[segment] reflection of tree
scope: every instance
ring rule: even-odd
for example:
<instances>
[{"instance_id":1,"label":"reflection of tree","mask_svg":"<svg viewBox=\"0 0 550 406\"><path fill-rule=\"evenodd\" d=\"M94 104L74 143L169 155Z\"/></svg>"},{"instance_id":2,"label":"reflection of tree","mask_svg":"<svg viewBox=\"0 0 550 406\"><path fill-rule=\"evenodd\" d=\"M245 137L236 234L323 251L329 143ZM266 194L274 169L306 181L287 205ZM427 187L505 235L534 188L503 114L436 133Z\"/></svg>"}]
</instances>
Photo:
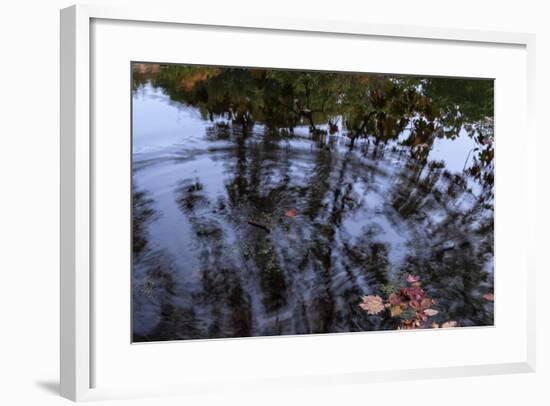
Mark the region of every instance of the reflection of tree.
<instances>
[{"instance_id":1,"label":"reflection of tree","mask_svg":"<svg viewBox=\"0 0 550 406\"><path fill-rule=\"evenodd\" d=\"M421 180L414 181L405 174L397 184L392 198L393 206L404 220L412 224L410 229L417 230L414 240L409 241L410 253L403 267L404 273L421 274L430 289L437 292L440 306L447 310L447 317L462 320L462 325L481 325L493 317L487 311L481 298L475 299L480 287L492 284L484 268L487 259L493 255L493 221L492 206L485 196L475 197L465 185L464 178L457 175L452 175L437 166L430 166L428 171ZM445 216L437 221L430 217L430 213ZM428 243L431 250L425 250Z\"/></svg>"},{"instance_id":2,"label":"reflection of tree","mask_svg":"<svg viewBox=\"0 0 550 406\"><path fill-rule=\"evenodd\" d=\"M133 193L133 206L132 221L133 251L133 255L140 255L145 248L147 244L146 226L152 219L155 213L152 207L153 202L151 198L147 197L146 193L142 191L136 191L134 188Z\"/></svg>"},{"instance_id":3,"label":"reflection of tree","mask_svg":"<svg viewBox=\"0 0 550 406\"><path fill-rule=\"evenodd\" d=\"M492 128L487 128L487 118L492 117L493 95L493 80L398 77L385 75L230 68L219 68L195 66L167 65L151 69L152 74L140 64L135 64L134 88L148 79L155 85L163 88L172 99L197 107L207 120L224 119L241 126L246 133L255 122L265 124L272 132L287 128L292 133L295 127L303 123L308 125L311 133L323 133L319 126L326 125L331 133L337 131L339 120L350 139L350 149L358 138L371 138L376 143L396 140L406 127L410 128L409 135L403 142L418 158L426 157L435 138L456 138L463 127L482 145L492 145ZM485 153L483 160L489 159L489 153Z\"/></svg>"},{"instance_id":4,"label":"reflection of tree","mask_svg":"<svg viewBox=\"0 0 550 406\"><path fill-rule=\"evenodd\" d=\"M285 204L282 194L287 189L289 179L288 174L284 173L285 164L284 159L276 165L274 161L268 157L262 147L270 143L269 139L264 140L264 145L246 145L241 138L236 144L235 178L226 186L229 200L229 206L232 210L230 216L233 221L243 224L251 219L264 225L268 228L274 227L272 214ZM261 229L248 229L239 238L241 242L240 248L245 259L244 264L250 272L256 272L259 277L260 286L264 294L263 304L268 313L276 311L285 304L286 283L285 276L275 253L272 236ZM270 184L270 179L277 168L282 168L281 181L277 184Z\"/></svg>"},{"instance_id":5,"label":"reflection of tree","mask_svg":"<svg viewBox=\"0 0 550 406\"><path fill-rule=\"evenodd\" d=\"M207 337L228 337L249 336L251 332L251 315L249 295L242 286L237 260L233 255L233 246L227 235L228 231L225 222L216 215L210 215L213 211L221 213L227 210L226 203L222 200L212 202L204 193L203 186L199 181L182 183L178 190L178 203L189 219L198 247L199 269L201 289L193 295L194 308L200 308L203 313L202 319Z\"/></svg>"},{"instance_id":6,"label":"reflection of tree","mask_svg":"<svg viewBox=\"0 0 550 406\"><path fill-rule=\"evenodd\" d=\"M492 81L421 79L375 75L280 71L265 69L224 69L172 65L134 76L136 89L146 80L164 89L171 99L196 108L210 124L205 139L230 145L214 157L225 164L225 193L215 197L197 175L193 180L185 174L176 191L177 205L192 227L189 237L196 242L193 253L198 259L199 286L186 292L170 278L172 264L167 256L155 260L163 265L155 271L149 262L148 275L163 285L163 298L158 306L159 320L148 339L231 337L255 335L356 331L396 328L394 322L369 319L357 306L357 299L366 292L378 291L404 273L420 274L424 285L441 304L441 317L476 325L492 323L492 315L478 296L479 287L493 284L484 267L493 254L493 164ZM346 221L373 210L356 185L384 195L380 214L407 229L406 255L401 263L391 262L391 246L375 223L366 225L357 236L346 230ZM463 130L477 142L472 164L461 174L450 174L440 162L428 162L428 156L437 138L455 139ZM134 194L134 253L147 252L146 230L152 201L144 195ZM289 145L302 136L312 148L305 152ZM348 141L344 152L335 145L334 138ZM297 127L306 126L309 136L299 135ZM298 217L284 215L289 208L296 209ZM483 192L472 192L472 182L477 182ZM180 303L174 296L186 295L186 303ZM304 165L297 177L296 164ZM381 182L387 190L377 191ZM251 227L250 221L264 227Z\"/></svg>"},{"instance_id":7,"label":"reflection of tree","mask_svg":"<svg viewBox=\"0 0 550 406\"><path fill-rule=\"evenodd\" d=\"M171 303L174 296L175 283L173 273L173 265L170 258L161 250L151 248L147 226L159 216L154 207L154 201L146 191L137 190L133 184L132 221L133 253L132 260L133 264L132 285L133 307L133 324L143 327L150 321L149 312L157 313L160 323L155 328L152 324L146 334L142 327L134 329L133 341L147 341L160 339L166 335L165 325L167 319L166 315L167 309L174 308Z\"/></svg>"}]
</instances>

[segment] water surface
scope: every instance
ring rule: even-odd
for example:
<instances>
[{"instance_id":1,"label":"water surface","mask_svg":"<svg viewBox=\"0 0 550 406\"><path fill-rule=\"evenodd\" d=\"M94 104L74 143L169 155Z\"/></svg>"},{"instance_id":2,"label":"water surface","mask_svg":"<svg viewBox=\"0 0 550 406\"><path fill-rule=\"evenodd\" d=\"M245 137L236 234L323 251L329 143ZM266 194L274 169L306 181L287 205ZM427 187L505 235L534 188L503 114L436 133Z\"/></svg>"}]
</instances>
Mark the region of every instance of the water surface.
<instances>
[{"instance_id":1,"label":"water surface","mask_svg":"<svg viewBox=\"0 0 550 406\"><path fill-rule=\"evenodd\" d=\"M439 106L439 115L406 106L400 110L392 104L402 94L383 83L369 86L381 86L386 102L366 101L378 109L360 131L353 124L353 111L336 98L332 107L324 107L309 121L307 109L271 109L267 95L270 77L245 81L247 69L197 76L196 71L174 73L177 67L139 66L134 71L133 110L133 341L146 341L380 330L398 328L394 318L370 316L358 306L363 295L378 294L389 284L399 286L407 275L418 275L424 289L436 301L437 321L456 320L460 326L492 325L493 305L482 297L493 289L493 254L492 113L467 116L467 108L482 111L484 99L460 109L461 93L449 102L455 110L453 115ZM420 96L431 84L404 78L400 92L415 90ZM188 82L171 79L181 73Z\"/></svg>"}]
</instances>

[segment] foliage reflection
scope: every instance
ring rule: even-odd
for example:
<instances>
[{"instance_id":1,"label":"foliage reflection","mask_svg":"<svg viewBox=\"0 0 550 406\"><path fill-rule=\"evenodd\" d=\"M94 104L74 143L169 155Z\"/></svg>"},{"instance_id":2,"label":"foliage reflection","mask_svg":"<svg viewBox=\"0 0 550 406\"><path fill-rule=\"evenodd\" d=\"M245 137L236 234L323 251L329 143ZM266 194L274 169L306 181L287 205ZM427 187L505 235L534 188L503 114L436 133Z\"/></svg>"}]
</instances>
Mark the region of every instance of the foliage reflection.
<instances>
[{"instance_id":1,"label":"foliage reflection","mask_svg":"<svg viewBox=\"0 0 550 406\"><path fill-rule=\"evenodd\" d=\"M367 74L146 64L133 64L134 118L133 197L133 340L142 341L381 330L399 328L399 322L391 317L371 317L358 306L363 294L379 294L408 275L419 275L424 290L437 302L438 313L434 321L456 320L460 326L493 325L493 304L482 297L493 289L493 186L494 179L493 80L428 78ZM163 129L178 140L151 149L152 139L158 140ZM183 119L163 120L162 112L175 110ZM149 135L141 123L153 123Z\"/></svg>"}]
</instances>

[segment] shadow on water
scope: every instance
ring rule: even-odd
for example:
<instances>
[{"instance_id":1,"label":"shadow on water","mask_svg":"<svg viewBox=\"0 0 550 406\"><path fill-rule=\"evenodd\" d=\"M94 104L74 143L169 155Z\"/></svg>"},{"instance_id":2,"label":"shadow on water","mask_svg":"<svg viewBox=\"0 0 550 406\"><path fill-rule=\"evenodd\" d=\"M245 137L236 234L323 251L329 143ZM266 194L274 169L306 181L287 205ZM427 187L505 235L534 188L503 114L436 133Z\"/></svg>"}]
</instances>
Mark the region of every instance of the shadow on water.
<instances>
[{"instance_id":1,"label":"shadow on water","mask_svg":"<svg viewBox=\"0 0 550 406\"><path fill-rule=\"evenodd\" d=\"M133 341L146 341L381 330L399 327L393 318L371 317L357 306L364 294L378 294L389 284L398 284L409 274L418 275L430 296L437 300L437 321L456 320L460 326L493 325L493 307L482 296L493 289L493 168L492 81L405 78L376 75L278 71L262 69L233 69L135 64L134 69L133 148Z\"/></svg>"}]
</instances>

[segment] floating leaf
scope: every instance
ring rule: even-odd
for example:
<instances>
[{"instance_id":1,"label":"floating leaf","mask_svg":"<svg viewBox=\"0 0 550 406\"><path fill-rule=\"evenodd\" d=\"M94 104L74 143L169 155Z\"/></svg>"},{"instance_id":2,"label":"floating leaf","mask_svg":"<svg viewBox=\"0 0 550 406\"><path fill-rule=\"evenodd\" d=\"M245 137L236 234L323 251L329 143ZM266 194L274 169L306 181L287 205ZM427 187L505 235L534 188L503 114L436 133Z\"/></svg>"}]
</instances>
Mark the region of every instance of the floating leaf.
<instances>
[{"instance_id":1,"label":"floating leaf","mask_svg":"<svg viewBox=\"0 0 550 406\"><path fill-rule=\"evenodd\" d=\"M407 282L413 284L411 283L415 283L419 282L419 278L418 276L414 276L409 274L406 279Z\"/></svg>"},{"instance_id":2,"label":"floating leaf","mask_svg":"<svg viewBox=\"0 0 550 406\"><path fill-rule=\"evenodd\" d=\"M488 301L494 301L494 294L490 293L487 293L483 295L483 298Z\"/></svg>"},{"instance_id":3,"label":"floating leaf","mask_svg":"<svg viewBox=\"0 0 550 406\"><path fill-rule=\"evenodd\" d=\"M401 306L397 305L394 305L393 307L392 305L390 309L391 317L399 317L402 311L402 310Z\"/></svg>"},{"instance_id":4,"label":"floating leaf","mask_svg":"<svg viewBox=\"0 0 550 406\"><path fill-rule=\"evenodd\" d=\"M434 304L433 300L429 298L425 298L421 300L420 309L423 310L424 310L428 308Z\"/></svg>"},{"instance_id":5,"label":"floating leaf","mask_svg":"<svg viewBox=\"0 0 550 406\"><path fill-rule=\"evenodd\" d=\"M297 216L297 212L296 209L290 209L285 212L285 216L292 218L295 218Z\"/></svg>"},{"instance_id":6,"label":"floating leaf","mask_svg":"<svg viewBox=\"0 0 550 406\"><path fill-rule=\"evenodd\" d=\"M395 286L391 284L384 284L381 289L384 294L391 297L391 294L393 294L397 292L397 290Z\"/></svg>"},{"instance_id":7,"label":"floating leaf","mask_svg":"<svg viewBox=\"0 0 550 406\"><path fill-rule=\"evenodd\" d=\"M433 309L426 309L425 311L424 309L424 314L430 317L437 315L439 312L437 310Z\"/></svg>"},{"instance_id":8,"label":"floating leaf","mask_svg":"<svg viewBox=\"0 0 550 406\"><path fill-rule=\"evenodd\" d=\"M421 302L426 296L425 292L418 286L412 286L414 287L402 288L400 292L400 294L408 298L412 301L416 301Z\"/></svg>"},{"instance_id":9,"label":"floating leaf","mask_svg":"<svg viewBox=\"0 0 550 406\"><path fill-rule=\"evenodd\" d=\"M417 326L416 322L413 320L402 320L402 322L400 328L401 329L415 329Z\"/></svg>"},{"instance_id":10,"label":"floating leaf","mask_svg":"<svg viewBox=\"0 0 550 406\"><path fill-rule=\"evenodd\" d=\"M409 306L415 310L420 310L420 304L419 302L415 300L411 300L409 303Z\"/></svg>"},{"instance_id":11,"label":"floating leaf","mask_svg":"<svg viewBox=\"0 0 550 406\"><path fill-rule=\"evenodd\" d=\"M388 299L390 304L393 305L397 305L401 304L401 298L398 294L394 293L390 294Z\"/></svg>"},{"instance_id":12,"label":"floating leaf","mask_svg":"<svg viewBox=\"0 0 550 406\"><path fill-rule=\"evenodd\" d=\"M406 308L400 312L400 318L405 321L413 321L415 320L417 315L415 310L414 312L414 310L410 308Z\"/></svg>"},{"instance_id":13,"label":"floating leaf","mask_svg":"<svg viewBox=\"0 0 550 406\"><path fill-rule=\"evenodd\" d=\"M437 328L443 328L458 327L458 322L450 320L441 325L434 322L428 322L429 318L438 315L439 311L432 308L436 301L429 297L426 292L422 289L418 276L408 274L406 278L407 285L397 288L389 284L381 287L384 298L376 295L363 296L359 306L370 314L379 314L384 309L388 309L391 317L400 319L398 329Z\"/></svg>"},{"instance_id":14,"label":"floating leaf","mask_svg":"<svg viewBox=\"0 0 550 406\"><path fill-rule=\"evenodd\" d=\"M382 298L376 295L362 296L362 301L359 306L364 310L366 310L368 314L373 315L377 314L384 310L385 308Z\"/></svg>"}]
</instances>

